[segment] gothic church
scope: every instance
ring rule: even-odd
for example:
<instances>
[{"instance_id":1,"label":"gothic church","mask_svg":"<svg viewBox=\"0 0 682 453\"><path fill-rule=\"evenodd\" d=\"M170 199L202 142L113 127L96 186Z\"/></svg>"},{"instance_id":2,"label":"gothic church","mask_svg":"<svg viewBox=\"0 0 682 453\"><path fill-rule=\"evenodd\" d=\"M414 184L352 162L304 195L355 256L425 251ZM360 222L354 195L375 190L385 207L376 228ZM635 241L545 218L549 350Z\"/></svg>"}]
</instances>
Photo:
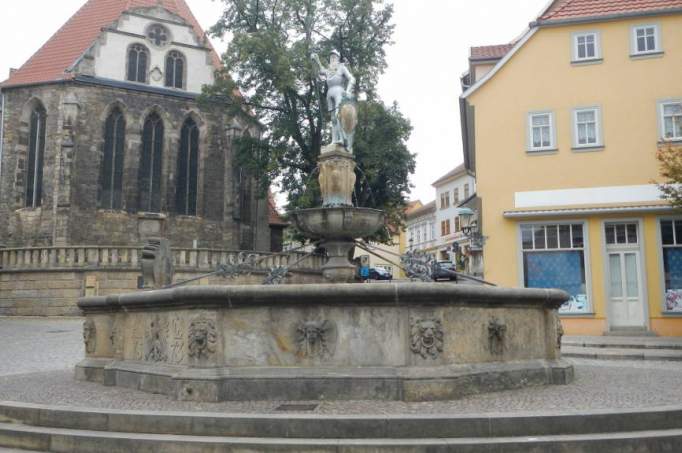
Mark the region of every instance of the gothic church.
<instances>
[{"instance_id":1,"label":"gothic church","mask_svg":"<svg viewBox=\"0 0 682 453\"><path fill-rule=\"evenodd\" d=\"M219 108L201 108L196 101L203 85L210 84L221 62L184 0L89 0L19 70L12 70L8 79L0 85L2 108L0 127L0 246L20 247L87 245L138 246L151 236L167 236L173 246L268 251L279 246L283 224L274 211L271 200L259 197L253 182L233 162L231 141L241 134L259 135L259 127L228 116Z\"/></svg>"}]
</instances>

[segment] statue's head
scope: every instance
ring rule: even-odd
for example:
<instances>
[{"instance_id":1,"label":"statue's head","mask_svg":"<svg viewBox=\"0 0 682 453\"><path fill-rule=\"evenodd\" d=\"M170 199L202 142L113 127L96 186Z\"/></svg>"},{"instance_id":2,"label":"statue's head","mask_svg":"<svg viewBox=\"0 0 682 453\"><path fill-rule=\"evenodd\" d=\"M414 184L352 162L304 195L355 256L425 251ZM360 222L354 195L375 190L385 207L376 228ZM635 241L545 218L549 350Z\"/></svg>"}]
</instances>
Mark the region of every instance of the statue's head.
<instances>
[{"instance_id":1,"label":"statue's head","mask_svg":"<svg viewBox=\"0 0 682 453\"><path fill-rule=\"evenodd\" d=\"M338 51L334 50L333 49L330 53L330 63L339 63L340 61L340 55Z\"/></svg>"}]
</instances>

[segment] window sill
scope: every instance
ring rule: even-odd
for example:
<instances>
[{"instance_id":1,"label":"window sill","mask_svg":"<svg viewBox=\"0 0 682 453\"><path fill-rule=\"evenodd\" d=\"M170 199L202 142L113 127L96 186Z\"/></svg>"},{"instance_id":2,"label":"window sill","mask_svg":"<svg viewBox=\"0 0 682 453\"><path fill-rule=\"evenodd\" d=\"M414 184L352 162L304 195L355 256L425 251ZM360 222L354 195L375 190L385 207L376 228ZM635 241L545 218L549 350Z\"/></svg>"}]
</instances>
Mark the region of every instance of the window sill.
<instances>
[{"instance_id":1,"label":"window sill","mask_svg":"<svg viewBox=\"0 0 682 453\"><path fill-rule=\"evenodd\" d=\"M574 318L583 317L594 318L596 313L592 312L570 313L563 313L559 312L559 316L562 317Z\"/></svg>"},{"instance_id":2,"label":"window sill","mask_svg":"<svg viewBox=\"0 0 682 453\"><path fill-rule=\"evenodd\" d=\"M526 150L526 154L529 155L543 155L554 154L558 152L558 148L547 148L549 149L528 150Z\"/></svg>"},{"instance_id":3,"label":"window sill","mask_svg":"<svg viewBox=\"0 0 682 453\"><path fill-rule=\"evenodd\" d=\"M576 66L580 66L591 65L600 64L604 61L603 58L590 58L592 59L574 60L571 61L571 65Z\"/></svg>"},{"instance_id":4,"label":"window sill","mask_svg":"<svg viewBox=\"0 0 682 453\"><path fill-rule=\"evenodd\" d=\"M585 146L573 147L571 148L573 152L579 153L586 152L593 152L600 151L604 150L605 146L602 144L603 145Z\"/></svg>"},{"instance_id":5,"label":"window sill","mask_svg":"<svg viewBox=\"0 0 682 453\"><path fill-rule=\"evenodd\" d=\"M653 52L649 52L630 54L630 58L635 60L644 59L655 58L659 58L663 56L665 52L661 51L655 51Z\"/></svg>"},{"instance_id":6,"label":"window sill","mask_svg":"<svg viewBox=\"0 0 682 453\"><path fill-rule=\"evenodd\" d=\"M662 316L667 317L682 317L682 311L663 311L662 314Z\"/></svg>"},{"instance_id":7,"label":"window sill","mask_svg":"<svg viewBox=\"0 0 682 453\"><path fill-rule=\"evenodd\" d=\"M673 138L659 139L658 143L657 143L659 147L671 144L674 145L678 145L682 144L682 137L680 138Z\"/></svg>"}]
</instances>

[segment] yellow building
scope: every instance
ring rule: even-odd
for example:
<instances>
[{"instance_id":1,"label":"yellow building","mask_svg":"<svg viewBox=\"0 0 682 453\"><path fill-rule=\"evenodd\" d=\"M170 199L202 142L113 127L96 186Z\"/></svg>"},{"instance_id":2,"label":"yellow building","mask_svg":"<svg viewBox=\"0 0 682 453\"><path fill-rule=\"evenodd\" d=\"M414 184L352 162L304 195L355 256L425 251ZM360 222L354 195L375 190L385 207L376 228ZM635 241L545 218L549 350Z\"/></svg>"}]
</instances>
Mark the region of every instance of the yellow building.
<instances>
[{"instance_id":1,"label":"yellow building","mask_svg":"<svg viewBox=\"0 0 682 453\"><path fill-rule=\"evenodd\" d=\"M461 98L465 163L475 172L482 208L486 280L506 286L559 287L571 293L572 300L560 310L567 334L640 333L682 335L682 217L661 200L655 181L660 177L655 153L664 140L682 141L682 0L604 2L597 0L558 0L549 5L523 35L510 45L472 48L471 69L463 81L465 91Z\"/></svg>"}]
</instances>

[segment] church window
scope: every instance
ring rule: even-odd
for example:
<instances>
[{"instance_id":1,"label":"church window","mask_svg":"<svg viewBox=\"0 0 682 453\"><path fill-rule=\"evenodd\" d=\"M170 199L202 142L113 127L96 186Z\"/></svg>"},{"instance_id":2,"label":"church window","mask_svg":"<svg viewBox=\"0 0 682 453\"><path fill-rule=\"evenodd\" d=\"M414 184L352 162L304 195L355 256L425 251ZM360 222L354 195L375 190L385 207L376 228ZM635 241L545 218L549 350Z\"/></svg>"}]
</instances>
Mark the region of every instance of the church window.
<instances>
[{"instance_id":1,"label":"church window","mask_svg":"<svg viewBox=\"0 0 682 453\"><path fill-rule=\"evenodd\" d=\"M183 215L196 215L197 211L198 164L199 130L194 120L188 118L183 125L181 132L180 149L178 154L177 171L176 204L176 213Z\"/></svg>"},{"instance_id":2,"label":"church window","mask_svg":"<svg viewBox=\"0 0 682 453\"><path fill-rule=\"evenodd\" d=\"M129 48L128 55L128 63L127 80L142 83L147 83L147 70L149 58L149 53L145 46L138 44L134 44Z\"/></svg>"},{"instance_id":3,"label":"church window","mask_svg":"<svg viewBox=\"0 0 682 453\"><path fill-rule=\"evenodd\" d=\"M25 206L34 208L41 206L42 197L43 167L45 146L46 128L46 110L41 106L36 106L31 113L30 119L29 138L28 159L26 183Z\"/></svg>"},{"instance_id":4,"label":"church window","mask_svg":"<svg viewBox=\"0 0 682 453\"><path fill-rule=\"evenodd\" d=\"M185 60L183 55L179 52L175 51L170 51L166 57L165 76L165 85L168 87L182 89L184 85L184 78Z\"/></svg>"},{"instance_id":5,"label":"church window","mask_svg":"<svg viewBox=\"0 0 682 453\"><path fill-rule=\"evenodd\" d=\"M143 129L142 144L142 149L140 160L138 179L139 200L138 209L142 211L153 212L160 212L161 208L161 187L163 144L164 126L162 120L159 115L155 113L151 113L145 121Z\"/></svg>"},{"instance_id":6,"label":"church window","mask_svg":"<svg viewBox=\"0 0 682 453\"><path fill-rule=\"evenodd\" d=\"M151 43L157 46L161 47L166 45L170 41L169 37L170 35L167 29L163 26L159 24L154 24L148 28L147 33L147 37Z\"/></svg>"},{"instance_id":7,"label":"church window","mask_svg":"<svg viewBox=\"0 0 682 453\"><path fill-rule=\"evenodd\" d=\"M122 209L122 189L125 135L126 122L122 113L117 107L111 113L105 121L103 158L100 169L99 200L99 207L103 209Z\"/></svg>"}]
</instances>

